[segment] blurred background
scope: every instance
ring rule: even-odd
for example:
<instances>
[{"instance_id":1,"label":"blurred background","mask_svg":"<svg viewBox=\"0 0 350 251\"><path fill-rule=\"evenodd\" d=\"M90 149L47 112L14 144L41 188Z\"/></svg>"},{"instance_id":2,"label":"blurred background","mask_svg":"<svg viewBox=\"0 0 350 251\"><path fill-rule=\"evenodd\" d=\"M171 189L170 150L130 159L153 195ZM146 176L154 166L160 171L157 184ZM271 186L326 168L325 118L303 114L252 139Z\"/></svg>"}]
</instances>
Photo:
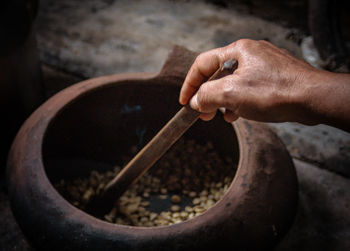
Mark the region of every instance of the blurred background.
<instances>
[{"instance_id":1,"label":"blurred background","mask_svg":"<svg viewBox=\"0 0 350 251\"><path fill-rule=\"evenodd\" d=\"M0 250L31 250L12 217L7 198L5 179L5 170L7 154L14 137L23 122L40 104L59 91L82 80L103 75L127 72L158 72L172 47L177 44L198 52L229 44L241 38L264 39L290 51L294 55L305 60L316 67L336 72L350 72L350 51L350 2L331 0L291 0L287 1L269 0L142 0L138 1L116 0L4 0L0 5L0 28L2 37L0 41L0 79L1 111L4 128L1 133L1 175L0 220L2 227L0 231ZM296 162L300 186L301 208L294 227L281 245L278 250L310 250L318 247L322 250L345 250L350 248L350 135L337 129L322 125L309 127L293 123L269 124L282 139Z\"/></svg>"}]
</instances>

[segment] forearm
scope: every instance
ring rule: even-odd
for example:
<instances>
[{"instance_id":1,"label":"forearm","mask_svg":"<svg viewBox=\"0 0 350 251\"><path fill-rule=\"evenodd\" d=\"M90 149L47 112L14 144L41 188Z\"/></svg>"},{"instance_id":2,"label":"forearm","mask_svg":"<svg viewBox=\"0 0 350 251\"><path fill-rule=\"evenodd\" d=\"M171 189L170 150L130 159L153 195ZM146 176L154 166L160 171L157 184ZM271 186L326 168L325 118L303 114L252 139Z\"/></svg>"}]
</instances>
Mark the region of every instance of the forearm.
<instances>
[{"instance_id":1,"label":"forearm","mask_svg":"<svg viewBox=\"0 0 350 251\"><path fill-rule=\"evenodd\" d=\"M305 62L294 57L287 52L265 41L257 41L241 39L225 47L219 48L203 53L196 59L189 72L183 85L180 95L180 103L184 105L191 99L190 106L205 115L205 119L211 119L219 107L225 107L226 111L223 118L230 123L239 117L264 122L297 122L308 125L325 124L339 128L350 132L350 74L333 73L316 69ZM218 66L231 59L237 60L238 66L234 73L219 80L204 82L210 75L214 73Z\"/></svg>"},{"instance_id":2,"label":"forearm","mask_svg":"<svg viewBox=\"0 0 350 251\"><path fill-rule=\"evenodd\" d=\"M348 74L333 73L325 71L316 71L311 74L310 83L306 84L306 88L304 90L304 103L307 109L310 113L310 119L314 120L314 122L330 125L350 132L350 75Z\"/></svg>"}]
</instances>

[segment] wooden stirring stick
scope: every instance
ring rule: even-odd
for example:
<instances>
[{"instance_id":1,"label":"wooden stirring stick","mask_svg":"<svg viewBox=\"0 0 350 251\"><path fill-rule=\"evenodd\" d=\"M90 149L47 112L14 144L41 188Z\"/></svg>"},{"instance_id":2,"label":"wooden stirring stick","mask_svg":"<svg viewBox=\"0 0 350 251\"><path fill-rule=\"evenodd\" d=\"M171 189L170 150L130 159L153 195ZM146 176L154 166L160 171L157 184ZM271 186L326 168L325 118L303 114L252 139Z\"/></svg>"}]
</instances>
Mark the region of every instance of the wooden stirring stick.
<instances>
[{"instance_id":1,"label":"wooden stirring stick","mask_svg":"<svg viewBox=\"0 0 350 251\"><path fill-rule=\"evenodd\" d=\"M86 207L86 211L98 217L102 217L111 210L115 202L127 189L130 185L134 183L171 147L183 134L190 127L198 120L200 113L194 110L188 105L186 105L179 110L175 115L156 135L122 170L115 178L108 183L101 194L91 199ZM208 81L220 78L227 75L232 74L237 65L237 60L228 60L208 79Z\"/></svg>"}]
</instances>

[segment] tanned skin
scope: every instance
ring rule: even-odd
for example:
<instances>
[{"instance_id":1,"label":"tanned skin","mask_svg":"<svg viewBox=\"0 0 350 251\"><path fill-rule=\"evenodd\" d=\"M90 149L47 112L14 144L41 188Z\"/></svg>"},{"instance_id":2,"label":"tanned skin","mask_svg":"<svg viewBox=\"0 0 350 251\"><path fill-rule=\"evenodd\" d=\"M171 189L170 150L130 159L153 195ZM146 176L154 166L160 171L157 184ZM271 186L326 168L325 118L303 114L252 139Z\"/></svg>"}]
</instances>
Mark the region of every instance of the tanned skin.
<instances>
[{"instance_id":1,"label":"tanned skin","mask_svg":"<svg viewBox=\"0 0 350 251\"><path fill-rule=\"evenodd\" d=\"M203 53L198 56L190 69L180 92L179 102L183 105L190 103L192 108L202 113L201 117L204 121L212 119L219 107L225 107L224 119L228 122L232 122L240 117L263 122L297 122L307 125L326 124L350 132L350 74L334 73L317 69L305 62L292 56L288 51L281 49L266 41L257 41L246 39L241 39L225 47L214 49ZM231 59L238 60L238 66L232 75L213 81L206 81L224 62Z\"/></svg>"}]
</instances>

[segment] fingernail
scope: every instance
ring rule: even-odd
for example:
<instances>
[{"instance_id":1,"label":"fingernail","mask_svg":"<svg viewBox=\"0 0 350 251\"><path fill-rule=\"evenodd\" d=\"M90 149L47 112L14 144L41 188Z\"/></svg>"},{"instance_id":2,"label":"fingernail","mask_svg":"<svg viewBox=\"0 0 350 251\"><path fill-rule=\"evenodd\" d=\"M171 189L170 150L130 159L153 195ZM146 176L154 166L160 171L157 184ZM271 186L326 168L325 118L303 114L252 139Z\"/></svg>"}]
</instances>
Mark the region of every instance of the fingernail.
<instances>
[{"instance_id":1,"label":"fingernail","mask_svg":"<svg viewBox=\"0 0 350 251\"><path fill-rule=\"evenodd\" d=\"M191 105L192 109L196 109L194 110L198 109L198 99L197 101L198 97L197 99L198 95L196 94L191 98L190 103L190 107Z\"/></svg>"}]
</instances>

